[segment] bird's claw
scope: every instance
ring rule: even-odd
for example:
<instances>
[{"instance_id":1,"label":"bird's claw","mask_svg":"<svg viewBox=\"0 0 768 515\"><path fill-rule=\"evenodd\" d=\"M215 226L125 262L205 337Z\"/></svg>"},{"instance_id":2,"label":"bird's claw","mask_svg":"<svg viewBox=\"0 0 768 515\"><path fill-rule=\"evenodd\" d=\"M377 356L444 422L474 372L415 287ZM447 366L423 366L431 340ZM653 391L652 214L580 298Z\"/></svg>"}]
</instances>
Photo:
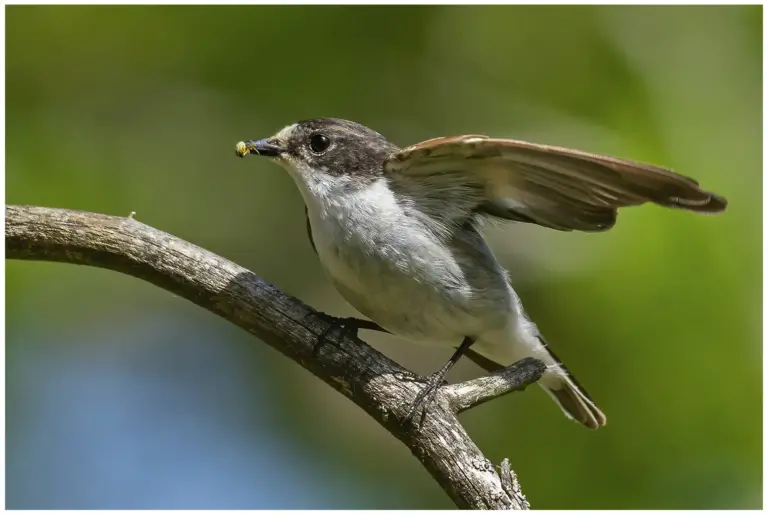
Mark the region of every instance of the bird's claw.
<instances>
[{"instance_id":1,"label":"bird's claw","mask_svg":"<svg viewBox=\"0 0 768 515\"><path fill-rule=\"evenodd\" d=\"M439 390L445 383L443 374L437 373L425 378L419 376L420 382L425 382L426 384L418 394L411 406L409 411L404 420L406 424L414 424L417 431L421 428L431 404L432 405ZM420 415L417 419L416 416L420 411Z\"/></svg>"},{"instance_id":2,"label":"bird's claw","mask_svg":"<svg viewBox=\"0 0 768 515\"><path fill-rule=\"evenodd\" d=\"M356 319L347 317L343 318L337 317L318 311L310 314L309 316L316 318L326 323L327 327L319 336L316 344L313 348L313 356L317 355L323 345L328 341L328 337L334 332L338 331L337 340L341 340L345 338L357 339L359 328L356 323Z\"/></svg>"}]
</instances>

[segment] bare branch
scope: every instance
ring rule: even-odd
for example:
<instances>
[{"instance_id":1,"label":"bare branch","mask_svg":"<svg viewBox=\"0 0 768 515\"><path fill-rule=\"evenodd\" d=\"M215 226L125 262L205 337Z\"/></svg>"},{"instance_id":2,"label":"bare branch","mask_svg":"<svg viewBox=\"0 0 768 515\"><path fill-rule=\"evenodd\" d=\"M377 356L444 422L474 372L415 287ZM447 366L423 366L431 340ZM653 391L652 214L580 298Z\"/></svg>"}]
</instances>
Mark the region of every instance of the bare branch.
<instances>
[{"instance_id":1,"label":"bare branch","mask_svg":"<svg viewBox=\"0 0 768 515\"><path fill-rule=\"evenodd\" d=\"M460 508L483 509L527 509L528 505L512 478L511 471L502 479L456 419L455 405L463 409L522 385L532 377L533 369L530 363L507 369L500 377L492 376L489 383L471 381L462 385L443 387L419 432L402 423L419 390L420 383L401 380L409 371L361 341L346 338L323 345L313 353L318 338L329 326L319 317L312 317L313 310L300 301L287 295L246 269L208 251L128 217L118 217L86 212L26 206L6 206L6 257L12 259L64 262L106 268L140 278L187 299L253 334L349 398L407 446Z\"/></svg>"},{"instance_id":2,"label":"bare branch","mask_svg":"<svg viewBox=\"0 0 768 515\"><path fill-rule=\"evenodd\" d=\"M512 365L490 375L461 383L445 387L446 393L451 399L451 404L458 413L488 401L511 392L524 389L529 385L537 381L542 375L546 369L546 365L541 361L534 358L526 358Z\"/></svg>"}]
</instances>

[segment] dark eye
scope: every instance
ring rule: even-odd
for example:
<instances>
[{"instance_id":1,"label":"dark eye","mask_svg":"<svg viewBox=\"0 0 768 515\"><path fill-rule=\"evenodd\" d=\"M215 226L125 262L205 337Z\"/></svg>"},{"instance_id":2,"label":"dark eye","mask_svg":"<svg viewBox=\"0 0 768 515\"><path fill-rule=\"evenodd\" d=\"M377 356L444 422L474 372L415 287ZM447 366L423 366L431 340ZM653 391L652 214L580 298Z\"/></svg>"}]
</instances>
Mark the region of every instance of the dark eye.
<instances>
[{"instance_id":1,"label":"dark eye","mask_svg":"<svg viewBox=\"0 0 768 515\"><path fill-rule=\"evenodd\" d=\"M321 134L317 134L310 138L310 147L313 152L318 154L323 152L329 148L331 142L329 138Z\"/></svg>"}]
</instances>

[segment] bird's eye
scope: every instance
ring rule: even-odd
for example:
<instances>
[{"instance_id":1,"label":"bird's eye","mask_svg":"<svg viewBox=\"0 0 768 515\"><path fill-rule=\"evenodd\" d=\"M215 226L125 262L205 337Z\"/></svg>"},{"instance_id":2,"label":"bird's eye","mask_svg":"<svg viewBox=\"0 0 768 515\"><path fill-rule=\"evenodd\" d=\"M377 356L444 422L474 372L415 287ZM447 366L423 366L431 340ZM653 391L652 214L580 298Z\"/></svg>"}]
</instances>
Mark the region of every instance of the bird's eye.
<instances>
[{"instance_id":1,"label":"bird's eye","mask_svg":"<svg viewBox=\"0 0 768 515\"><path fill-rule=\"evenodd\" d=\"M331 143L329 138L320 134L318 134L311 137L309 142L310 144L310 148L314 153L319 154L327 150Z\"/></svg>"}]
</instances>

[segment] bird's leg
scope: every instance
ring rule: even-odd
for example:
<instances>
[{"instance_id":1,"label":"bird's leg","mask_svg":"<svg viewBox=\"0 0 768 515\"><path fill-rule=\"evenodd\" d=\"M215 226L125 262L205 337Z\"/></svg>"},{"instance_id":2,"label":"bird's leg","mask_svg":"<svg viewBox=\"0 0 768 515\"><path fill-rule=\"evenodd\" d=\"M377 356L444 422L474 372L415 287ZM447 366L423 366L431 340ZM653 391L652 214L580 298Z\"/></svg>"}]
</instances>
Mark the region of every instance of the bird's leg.
<instances>
[{"instance_id":1,"label":"bird's leg","mask_svg":"<svg viewBox=\"0 0 768 515\"><path fill-rule=\"evenodd\" d=\"M319 311L314 311L307 317L313 317L327 323L327 327L319 337L317 343L313 349L313 356L319 352L321 346L326 343L329 335L335 331L339 330L338 339L342 339L346 337L357 339L359 330L362 329L390 333L388 331L372 321L348 317L335 317Z\"/></svg>"},{"instance_id":2,"label":"bird's leg","mask_svg":"<svg viewBox=\"0 0 768 515\"><path fill-rule=\"evenodd\" d=\"M419 420L416 424L417 430L421 425L432 402L433 402L437 392L445 381L445 377L450 369L455 365L462 356L471 346L475 341L473 338L465 337L461 344L443 367L429 376L426 380L426 384L417 396L408 414L405 419L405 422L412 423L417 412L422 408Z\"/></svg>"}]
</instances>

